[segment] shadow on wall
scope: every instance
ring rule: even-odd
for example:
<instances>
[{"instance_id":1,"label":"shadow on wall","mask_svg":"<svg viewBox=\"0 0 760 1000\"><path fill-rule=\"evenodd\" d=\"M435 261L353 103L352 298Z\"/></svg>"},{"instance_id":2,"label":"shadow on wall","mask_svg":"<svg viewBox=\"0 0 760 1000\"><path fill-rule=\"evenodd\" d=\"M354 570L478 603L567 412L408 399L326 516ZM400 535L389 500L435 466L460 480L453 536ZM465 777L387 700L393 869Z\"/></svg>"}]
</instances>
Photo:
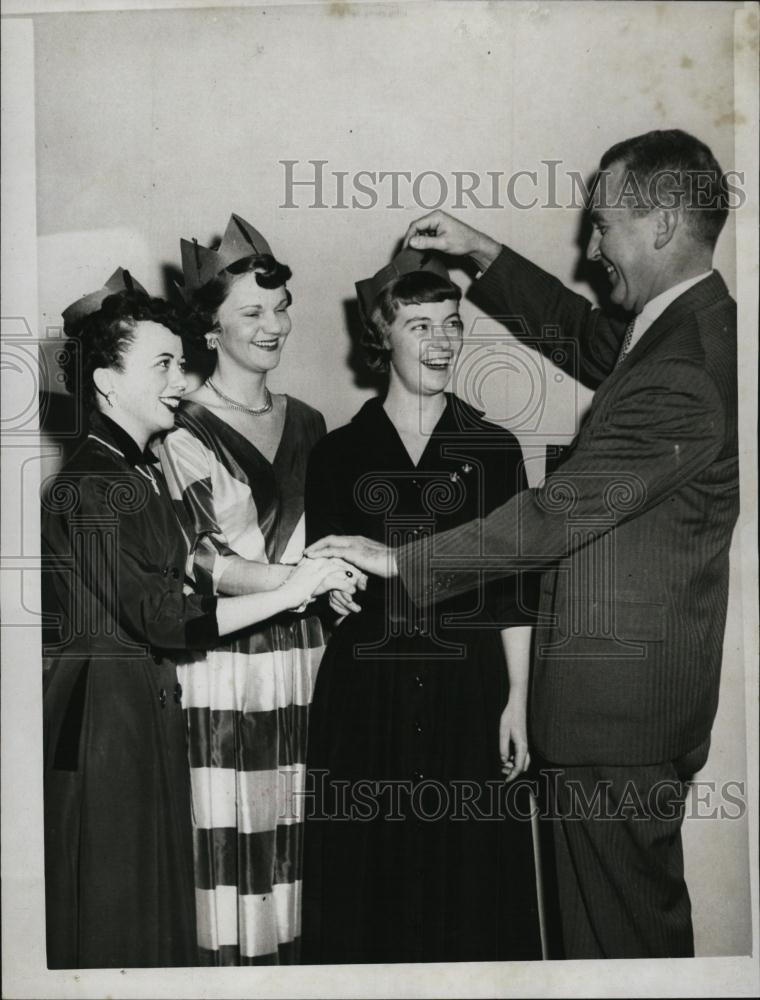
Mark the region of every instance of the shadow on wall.
<instances>
[{"instance_id":1,"label":"shadow on wall","mask_svg":"<svg viewBox=\"0 0 760 1000\"><path fill-rule=\"evenodd\" d=\"M387 387L387 374L374 371L368 367L365 358L365 352L361 342L364 327L357 298L343 300L344 322L349 338L349 349L346 359L346 364L352 374L354 385L361 389L370 389L379 395L384 395Z\"/></svg>"},{"instance_id":2,"label":"shadow on wall","mask_svg":"<svg viewBox=\"0 0 760 1000\"><path fill-rule=\"evenodd\" d=\"M182 338L188 375L196 377L199 383L203 381L213 373L216 357L213 351L208 350L200 330L194 328L188 321L183 327ZM183 275L181 269L172 263L164 263L161 268L162 278L162 296L177 308L181 316L188 316L187 307L182 293L183 283ZM187 391L191 391L197 386L191 385Z\"/></svg>"},{"instance_id":3,"label":"shadow on wall","mask_svg":"<svg viewBox=\"0 0 760 1000\"><path fill-rule=\"evenodd\" d=\"M86 421L80 405L68 392L51 390L43 387L38 396L39 430L43 452L41 490L45 491L47 480L58 471L61 466L67 462L82 443L87 433ZM58 450L56 455L49 455L50 444Z\"/></svg>"},{"instance_id":4,"label":"shadow on wall","mask_svg":"<svg viewBox=\"0 0 760 1000\"><path fill-rule=\"evenodd\" d=\"M183 274L181 268L172 263L164 263L161 268L162 282L161 294L169 301L179 306L184 304L184 300L181 289L183 288Z\"/></svg>"}]
</instances>

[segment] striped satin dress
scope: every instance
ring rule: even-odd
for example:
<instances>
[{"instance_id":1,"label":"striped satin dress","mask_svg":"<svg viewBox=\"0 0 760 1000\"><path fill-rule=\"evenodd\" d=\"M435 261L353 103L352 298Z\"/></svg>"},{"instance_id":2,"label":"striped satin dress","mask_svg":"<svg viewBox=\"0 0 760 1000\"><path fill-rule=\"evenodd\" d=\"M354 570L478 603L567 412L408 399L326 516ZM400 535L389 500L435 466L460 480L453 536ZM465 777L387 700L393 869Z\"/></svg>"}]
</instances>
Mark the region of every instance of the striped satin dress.
<instances>
[{"instance_id":1,"label":"striped satin dress","mask_svg":"<svg viewBox=\"0 0 760 1000\"><path fill-rule=\"evenodd\" d=\"M289 964L298 961L300 948L303 797L308 708L324 646L323 629L317 616L287 613L234 635L206 654L193 654L178 666L187 721L192 793L198 944L203 965ZM161 460L175 502L182 504L196 526L191 570L200 592L215 593L228 555L235 554L260 562L296 562L304 546L303 493L307 459L312 446L326 431L321 413L289 396L280 447L271 464L249 440L201 404L186 401L161 448Z\"/></svg>"}]
</instances>

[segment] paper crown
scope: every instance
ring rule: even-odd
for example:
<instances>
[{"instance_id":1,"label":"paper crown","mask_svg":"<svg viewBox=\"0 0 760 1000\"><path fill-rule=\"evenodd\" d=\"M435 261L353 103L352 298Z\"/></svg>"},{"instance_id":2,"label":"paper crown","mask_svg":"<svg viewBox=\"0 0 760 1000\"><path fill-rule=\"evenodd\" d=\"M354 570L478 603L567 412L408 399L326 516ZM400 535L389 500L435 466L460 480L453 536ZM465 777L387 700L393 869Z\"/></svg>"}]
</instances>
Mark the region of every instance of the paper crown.
<instances>
[{"instance_id":1,"label":"paper crown","mask_svg":"<svg viewBox=\"0 0 760 1000\"><path fill-rule=\"evenodd\" d=\"M361 311L365 321L370 317L375 301L382 290L403 275L419 271L428 271L448 280L449 276L447 269L440 259L429 251L421 251L411 248L404 248L390 263L379 270L373 277L356 282L355 287Z\"/></svg>"},{"instance_id":2,"label":"paper crown","mask_svg":"<svg viewBox=\"0 0 760 1000\"><path fill-rule=\"evenodd\" d=\"M104 286L96 291L86 294L71 304L62 313L65 328L69 327L93 313L98 311L107 296L125 291L136 291L147 295L145 288L131 276L129 272L119 266L106 282Z\"/></svg>"},{"instance_id":3,"label":"paper crown","mask_svg":"<svg viewBox=\"0 0 760 1000\"><path fill-rule=\"evenodd\" d=\"M230 218L220 246L215 250L204 247L195 240L191 241L181 239L180 243L184 284L181 290L185 298L214 278L226 268L253 255L272 255L271 248L262 234L246 221L233 213Z\"/></svg>"}]
</instances>

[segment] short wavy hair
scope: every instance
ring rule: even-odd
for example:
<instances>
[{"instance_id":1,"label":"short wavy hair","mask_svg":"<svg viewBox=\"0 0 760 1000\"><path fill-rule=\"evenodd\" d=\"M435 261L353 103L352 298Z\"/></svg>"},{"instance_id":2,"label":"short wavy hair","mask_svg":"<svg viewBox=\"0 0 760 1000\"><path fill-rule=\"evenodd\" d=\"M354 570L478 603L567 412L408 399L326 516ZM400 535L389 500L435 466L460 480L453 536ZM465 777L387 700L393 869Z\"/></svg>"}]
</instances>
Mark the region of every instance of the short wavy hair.
<instances>
[{"instance_id":1,"label":"short wavy hair","mask_svg":"<svg viewBox=\"0 0 760 1000\"><path fill-rule=\"evenodd\" d=\"M365 354L366 365L372 370L378 372L388 372L392 352L385 346L390 330L401 305L443 302L449 300L460 302L462 294L459 286L431 271L419 270L401 276L384 288L376 298L370 315L364 318L364 328L360 341Z\"/></svg>"},{"instance_id":2,"label":"short wavy hair","mask_svg":"<svg viewBox=\"0 0 760 1000\"><path fill-rule=\"evenodd\" d=\"M87 411L96 409L98 392L92 375L99 368L112 368L123 371L123 360L129 345L133 342L135 329L140 322L150 321L163 325L178 335L182 334L181 320L176 310L166 301L135 290L115 293L104 299L99 310L64 328L67 338L61 363L66 388Z\"/></svg>"}]
</instances>

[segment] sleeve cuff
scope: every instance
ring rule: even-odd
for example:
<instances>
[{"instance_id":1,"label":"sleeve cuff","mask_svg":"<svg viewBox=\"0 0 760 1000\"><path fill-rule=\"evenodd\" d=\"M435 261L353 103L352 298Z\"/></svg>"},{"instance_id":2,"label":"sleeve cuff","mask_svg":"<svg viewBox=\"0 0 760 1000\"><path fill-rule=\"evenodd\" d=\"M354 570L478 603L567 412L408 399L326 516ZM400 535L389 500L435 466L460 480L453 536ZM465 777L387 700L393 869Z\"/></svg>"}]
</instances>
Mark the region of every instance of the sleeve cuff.
<instances>
[{"instance_id":1,"label":"sleeve cuff","mask_svg":"<svg viewBox=\"0 0 760 1000\"><path fill-rule=\"evenodd\" d=\"M442 569L431 570L430 561L436 536L431 536L405 545L396 550L396 562L398 570L398 580L400 585L418 607L423 608L454 595L467 587L456 588L455 584L462 581L462 572L455 570L447 572Z\"/></svg>"},{"instance_id":2,"label":"sleeve cuff","mask_svg":"<svg viewBox=\"0 0 760 1000\"><path fill-rule=\"evenodd\" d=\"M204 649L212 648L218 644L219 640L218 624L216 614L217 600L216 596L203 596L200 600L200 615L187 622L185 634L187 648Z\"/></svg>"},{"instance_id":3,"label":"sleeve cuff","mask_svg":"<svg viewBox=\"0 0 760 1000\"><path fill-rule=\"evenodd\" d=\"M479 285L487 287L493 282L500 283L499 272L503 270L508 264L508 256L510 252L506 246L502 245L501 251L493 261L485 269L478 269L475 279Z\"/></svg>"}]
</instances>

